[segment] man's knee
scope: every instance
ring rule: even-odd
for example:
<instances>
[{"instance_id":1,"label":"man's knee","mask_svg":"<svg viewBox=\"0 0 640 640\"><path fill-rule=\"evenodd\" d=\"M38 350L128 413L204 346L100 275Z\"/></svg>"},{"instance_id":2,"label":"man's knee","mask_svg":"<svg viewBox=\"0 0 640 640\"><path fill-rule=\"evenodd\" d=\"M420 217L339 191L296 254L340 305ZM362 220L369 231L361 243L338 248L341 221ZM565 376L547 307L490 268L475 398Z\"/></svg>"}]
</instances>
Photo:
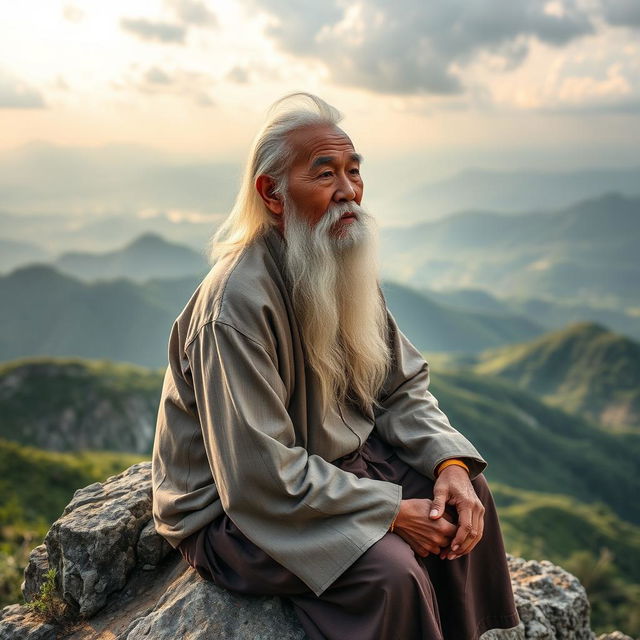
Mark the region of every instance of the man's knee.
<instances>
[{"instance_id":1,"label":"man's knee","mask_svg":"<svg viewBox=\"0 0 640 640\"><path fill-rule=\"evenodd\" d=\"M429 580L424 569L417 560L412 548L401 538L397 534L387 533L383 538L369 548L358 561L359 569L366 575L371 587L389 593L406 593L407 588L413 588L416 583L422 583Z\"/></svg>"}]
</instances>

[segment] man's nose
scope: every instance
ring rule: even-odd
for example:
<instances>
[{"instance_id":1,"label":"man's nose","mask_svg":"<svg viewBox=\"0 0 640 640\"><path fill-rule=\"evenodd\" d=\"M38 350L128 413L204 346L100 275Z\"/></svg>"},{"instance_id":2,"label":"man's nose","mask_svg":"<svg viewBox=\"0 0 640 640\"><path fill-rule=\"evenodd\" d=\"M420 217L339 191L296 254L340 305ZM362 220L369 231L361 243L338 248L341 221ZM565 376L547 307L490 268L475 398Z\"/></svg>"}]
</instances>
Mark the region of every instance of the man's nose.
<instances>
[{"instance_id":1,"label":"man's nose","mask_svg":"<svg viewBox=\"0 0 640 640\"><path fill-rule=\"evenodd\" d=\"M349 179L345 176L343 176L338 185L334 194L334 201L339 202L351 201L355 199L356 195L356 191L355 187Z\"/></svg>"}]
</instances>

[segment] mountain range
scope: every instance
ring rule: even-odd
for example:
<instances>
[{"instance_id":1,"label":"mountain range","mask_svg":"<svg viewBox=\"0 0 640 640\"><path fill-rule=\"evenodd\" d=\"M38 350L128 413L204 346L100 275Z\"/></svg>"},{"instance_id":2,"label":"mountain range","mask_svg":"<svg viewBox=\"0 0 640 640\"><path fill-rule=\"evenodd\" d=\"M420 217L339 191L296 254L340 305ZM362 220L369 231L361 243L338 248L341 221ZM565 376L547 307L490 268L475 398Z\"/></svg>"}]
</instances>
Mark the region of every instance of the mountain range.
<instances>
[{"instance_id":1,"label":"mountain range","mask_svg":"<svg viewBox=\"0 0 640 640\"><path fill-rule=\"evenodd\" d=\"M555 300L536 298L506 296L499 298L484 290L463 288L438 291L433 289L423 289L424 294L429 298L443 305L468 311L477 311L496 315L513 314L526 317L549 330L561 328L567 325L583 321L590 321L600 324L634 339L640 342L640 317L632 308L629 313L621 309Z\"/></svg>"},{"instance_id":2,"label":"mountain range","mask_svg":"<svg viewBox=\"0 0 640 640\"><path fill-rule=\"evenodd\" d=\"M558 305L586 306L613 313L632 312L640 305L640 291L636 285L640 275L635 239L640 236L640 198L611 193L555 211L536 211L515 215L479 210L459 212L437 221L405 227L386 227L381 230L382 277L422 290L446 291L464 288L483 290L502 299L526 300L537 299ZM199 273L204 266L205 246L215 227L215 218L194 218L174 212L156 212L150 218L124 214L104 216L14 216L0 213L0 237L4 238L4 254L0 266L6 270L36 260L44 260L83 278L136 274L132 264L137 264L141 276L180 276L194 269ZM158 257L151 270L144 267L142 254L146 251L150 257L154 250ZM183 259L177 259L178 245L186 245ZM164 250L171 257L160 267ZM536 322L548 326L544 317L537 319L528 316ZM142 247L135 247L143 233ZM159 235L167 239L163 247ZM102 254L91 257L88 252Z\"/></svg>"},{"instance_id":3,"label":"mountain range","mask_svg":"<svg viewBox=\"0 0 640 640\"><path fill-rule=\"evenodd\" d=\"M640 475L636 474L640 448L640 434L606 432L580 417L545 404L542 400L507 381L467 371L432 371L432 390L453 425L468 437L488 461L487 478L516 488L551 493L563 492L587 503L603 502L624 520L640 524L640 504L633 498L640 490ZM44 360L8 364L1 371L0 414L11 416L12 424L31 435L25 436L14 428L3 429L4 436L24 442L30 440L71 450L84 446L106 445L122 449L127 443L135 443L137 451L149 451L154 429L144 428L132 413L127 435L125 411L113 429L115 411L134 405L133 398L148 412L153 412L159 396L161 377L158 372L142 372L130 367L118 367L101 363ZM91 427L106 433L90 435ZM111 413L105 411L103 405L111 405Z\"/></svg>"},{"instance_id":4,"label":"mountain range","mask_svg":"<svg viewBox=\"0 0 640 640\"><path fill-rule=\"evenodd\" d=\"M10 240L0 238L0 273L12 270L18 266L36 262L44 262L49 260L51 256L46 250L39 246L29 242Z\"/></svg>"},{"instance_id":5,"label":"mountain range","mask_svg":"<svg viewBox=\"0 0 640 640\"><path fill-rule=\"evenodd\" d=\"M16 214L0 211L0 236L4 241L26 245L39 254L38 261L49 261L66 252L84 252L103 253L117 251L140 236L151 233L187 246L200 254L204 252L206 245L222 216L206 215L168 210L149 211L145 210L137 214L121 211L99 214ZM24 259L17 254L11 261L0 261L0 269L8 270L31 263L32 259Z\"/></svg>"},{"instance_id":6,"label":"mountain range","mask_svg":"<svg viewBox=\"0 0 640 640\"><path fill-rule=\"evenodd\" d=\"M416 314L406 310L407 304L412 303L422 307L421 314L426 318L430 317L433 305L424 302L424 297L445 307L480 313L498 334L497 342L490 340L484 346L505 343L499 321L486 316L507 316L507 325L512 325L511 318L517 317L522 328L529 324L529 333L526 328L517 338L527 339L532 327L555 329L577 321L585 320L598 322L640 341L640 317L632 307L626 312L623 305L605 306L607 298L595 299L592 304L572 301L566 297L556 299L527 296L526 289L507 296L501 289L498 297L483 288L462 288L438 289L422 286L418 287L426 295L419 299L405 293L400 284L389 281L384 286L389 296L405 307L401 313L397 305L391 305L409 321L406 326L419 324ZM157 233L145 233L115 250L98 252L66 252L56 258L32 243L28 243L0 240L0 267L8 269L13 265L33 262L48 263L63 272L85 281L124 278L140 282L153 278L163 279L168 287L172 286L169 281L178 278L204 274L208 267L202 251L195 251L186 245L168 241ZM438 324L437 314L419 330L411 329L412 335L422 342L423 348L440 347L437 339L421 340L420 334ZM471 331L470 344L478 343L476 331ZM510 328L504 332L507 341L514 339ZM487 287L491 283L478 281L477 287ZM103 236L109 232L109 225L105 225ZM189 224L181 224L177 228L187 228ZM392 255L387 261L393 265ZM120 227L116 220L112 226Z\"/></svg>"},{"instance_id":7,"label":"mountain range","mask_svg":"<svg viewBox=\"0 0 640 640\"><path fill-rule=\"evenodd\" d=\"M38 265L19 269L0 279L0 297L5 303L0 309L0 360L46 355L104 358L156 367L165 364L170 328L180 308L186 303L193 287L186 288L171 308L153 295L153 290L123 279L88 284L60 273L50 267Z\"/></svg>"},{"instance_id":8,"label":"mountain range","mask_svg":"<svg viewBox=\"0 0 640 640\"><path fill-rule=\"evenodd\" d=\"M640 433L640 344L594 323L577 323L558 331L547 333L531 341L486 351L478 355L473 369L476 373L498 376L542 397L547 402L568 411L579 413L611 430L629 430Z\"/></svg>"},{"instance_id":9,"label":"mountain range","mask_svg":"<svg viewBox=\"0 0 640 640\"><path fill-rule=\"evenodd\" d=\"M388 305L402 330L419 349L429 352L443 351L452 352L475 352L496 345L522 341L541 334L544 328L522 315L508 311L500 314L462 310L439 303L411 288L391 282L382 282L382 288Z\"/></svg>"},{"instance_id":10,"label":"mountain range","mask_svg":"<svg viewBox=\"0 0 640 640\"><path fill-rule=\"evenodd\" d=\"M603 502L625 520L640 524L640 506L634 498L636 479L640 482L637 461L640 457L640 434L614 434L604 431L585 419L550 406L510 382L465 371L441 371L435 370L432 390L453 425L473 442L490 464L486 472L488 478L516 488L544 492L569 494L585 502Z\"/></svg>"},{"instance_id":11,"label":"mountain range","mask_svg":"<svg viewBox=\"0 0 640 640\"><path fill-rule=\"evenodd\" d=\"M637 461L640 457L640 433L611 433L584 419L551 406L514 382L467 370L443 371L432 364L432 391L452 423L474 443L490 465L485 472L496 498L508 550L527 556L566 562L583 579L600 574L599 583L589 583L597 598L598 624L616 619L616 627L633 624L633 606L640 581L640 504L634 499L640 489ZM160 390L161 373L125 365L77 360L38 359L5 364L0 370L0 415L14 420L4 437L20 436L23 429L31 442L64 448L125 446L133 440L148 452L153 430L141 427L138 416L129 411L130 425L126 417L128 408L152 413ZM1 495L0 506L0 569L4 568L2 552L16 558L0 572L0 600L3 592L16 593L20 577L14 567L25 559L20 540L29 535L37 541L42 522L53 519L75 488L126 466L126 455L92 451L57 453L42 451L0 439ZM609 362L598 361L599 368L615 367L615 353L609 352Z\"/></svg>"},{"instance_id":12,"label":"mountain range","mask_svg":"<svg viewBox=\"0 0 640 640\"><path fill-rule=\"evenodd\" d=\"M616 171L586 171L567 174L467 171L439 183L419 185L393 201L386 221L409 226L381 229L383 292L400 327L432 363L432 390L453 424L472 440L485 457L510 551L558 560L587 551L598 568L607 557L619 577L640 584L640 508L638 504L640 443L640 268L636 245L640 230L640 168ZM133 458L100 450L149 453L171 325L207 269L203 246L230 205L239 169L231 164L160 156L153 160L145 149L75 150L71 155L36 145L15 156L0 153L0 273L0 414L0 598L6 552L26 548L24 522L33 528L54 517L75 488L121 468ZM618 596L611 587L605 597L613 602Z\"/></svg>"},{"instance_id":13,"label":"mountain range","mask_svg":"<svg viewBox=\"0 0 640 640\"><path fill-rule=\"evenodd\" d=\"M86 281L120 278L126 278L140 282L156 278L179 278L185 276L204 275L210 268L204 256L186 246L167 241L156 233L146 233L138 237L132 242L120 249L103 253L81 252L65 252L51 263L60 271Z\"/></svg>"},{"instance_id":14,"label":"mountain range","mask_svg":"<svg viewBox=\"0 0 640 640\"><path fill-rule=\"evenodd\" d=\"M634 499L640 489L637 461L640 455L640 435L607 433L579 417L549 406L511 383L490 376L466 372L432 371L432 391L455 426L468 437L490 463L485 473L492 486L508 551L530 557L545 558L564 563L587 582L598 626L636 628L632 613L640 581L640 504ZM158 396L160 372L145 372L137 368L94 362L44 360L10 364L0 370L0 415L16 415L32 440L75 448L74 430L79 443L112 445L131 441L128 431L148 438L146 448L148 452L153 435L134 418L130 425L99 410L99 406L126 407L133 395ZM96 479L101 479L136 460L134 456L92 450L68 453L43 451L0 439L0 492L0 603L16 600L21 577L18 569L26 560L24 539L38 543L46 526L66 503L74 489Z\"/></svg>"},{"instance_id":15,"label":"mountain range","mask_svg":"<svg viewBox=\"0 0 640 640\"><path fill-rule=\"evenodd\" d=\"M552 212L534 212L518 216L478 211L459 212L437 221L405 228L385 229L382 237L383 275L417 288L448 289L466 287L485 289L499 296L535 297L601 306L630 309L640 305L640 290L637 286L640 276L636 240L640 235L640 198L630 198L611 193Z\"/></svg>"},{"instance_id":16,"label":"mountain range","mask_svg":"<svg viewBox=\"0 0 640 640\"><path fill-rule=\"evenodd\" d=\"M47 265L34 265L15 270L6 276L0 276L0 299L8 302L0 308L0 361L33 356L77 356L89 358L105 358L153 367L166 365L167 346L171 325L201 280L201 276L154 280L138 283L122 278L88 283L64 274ZM501 316L451 309L428 300L418 292L391 283L385 285L391 310L409 337L420 349L430 351L461 350L479 350L529 338L542 333L543 329L525 318L514 315Z\"/></svg>"}]
</instances>

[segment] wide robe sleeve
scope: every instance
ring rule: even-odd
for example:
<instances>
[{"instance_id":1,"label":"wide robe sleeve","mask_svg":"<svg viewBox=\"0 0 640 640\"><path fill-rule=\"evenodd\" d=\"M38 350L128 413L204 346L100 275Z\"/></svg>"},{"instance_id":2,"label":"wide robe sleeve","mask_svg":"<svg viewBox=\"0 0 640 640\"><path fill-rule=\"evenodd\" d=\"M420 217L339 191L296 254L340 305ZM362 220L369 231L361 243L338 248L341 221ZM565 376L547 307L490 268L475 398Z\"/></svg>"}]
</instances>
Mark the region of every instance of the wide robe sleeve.
<instances>
[{"instance_id":1,"label":"wide robe sleeve","mask_svg":"<svg viewBox=\"0 0 640 640\"><path fill-rule=\"evenodd\" d=\"M386 533L400 508L401 487L392 483L357 477L308 452L296 443L295 430L286 408L286 389L277 369L275 355L269 354L264 346L224 322L212 321L203 326L186 348L206 451L223 507L226 513L249 539L302 580L319 595L366 550Z\"/></svg>"},{"instance_id":2,"label":"wide robe sleeve","mask_svg":"<svg viewBox=\"0 0 640 640\"><path fill-rule=\"evenodd\" d=\"M474 478L486 468L486 462L471 443L451 425L445 413L439 408L438 401L428 389L430 382L429 366L419 352L399 329L391 313L387 311L392 363L390 372L379 395L379 406L374 409L377 430L383 439L394 447L399 457L423 475L433 479L438 465L448 458L464 458L470 469L470 478Z\"/></svg>"}]
</instances>

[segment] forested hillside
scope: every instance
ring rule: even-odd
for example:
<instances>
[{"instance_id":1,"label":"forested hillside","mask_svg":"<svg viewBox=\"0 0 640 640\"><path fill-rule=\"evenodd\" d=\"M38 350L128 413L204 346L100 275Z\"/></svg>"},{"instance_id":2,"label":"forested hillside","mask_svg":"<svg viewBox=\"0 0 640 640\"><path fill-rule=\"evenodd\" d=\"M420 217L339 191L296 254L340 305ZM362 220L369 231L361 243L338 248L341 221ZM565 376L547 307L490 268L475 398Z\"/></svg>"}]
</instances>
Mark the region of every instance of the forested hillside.
<instances>
[{"instance_id":1,"label":"forested hillside","mask_svg":"<svg viewBox=\"0 0 640 640\"><path fill-rule=\"evenodd\" d=\"M0 364L0 437L28 445L50 450L67 451L92 449L150 454L163 375L163 370L150 370L139 366L100 360L33 358Z\"/></svg>"},{"instance_id":2,"label":"forested hillside","mask_svg":"<svg viewBox=\"0 0 640 640\"><path fill-rule=\"evenodd\" d=\"M568 411L580 413L611 430L640 432L640 344L594 323L577 323L562 330L546 334L535 340L485 352L480 355L474 369L477 373L498 376L514 382L523 388L540 396L550 403Z\"/></svg>"}]
</instances>

